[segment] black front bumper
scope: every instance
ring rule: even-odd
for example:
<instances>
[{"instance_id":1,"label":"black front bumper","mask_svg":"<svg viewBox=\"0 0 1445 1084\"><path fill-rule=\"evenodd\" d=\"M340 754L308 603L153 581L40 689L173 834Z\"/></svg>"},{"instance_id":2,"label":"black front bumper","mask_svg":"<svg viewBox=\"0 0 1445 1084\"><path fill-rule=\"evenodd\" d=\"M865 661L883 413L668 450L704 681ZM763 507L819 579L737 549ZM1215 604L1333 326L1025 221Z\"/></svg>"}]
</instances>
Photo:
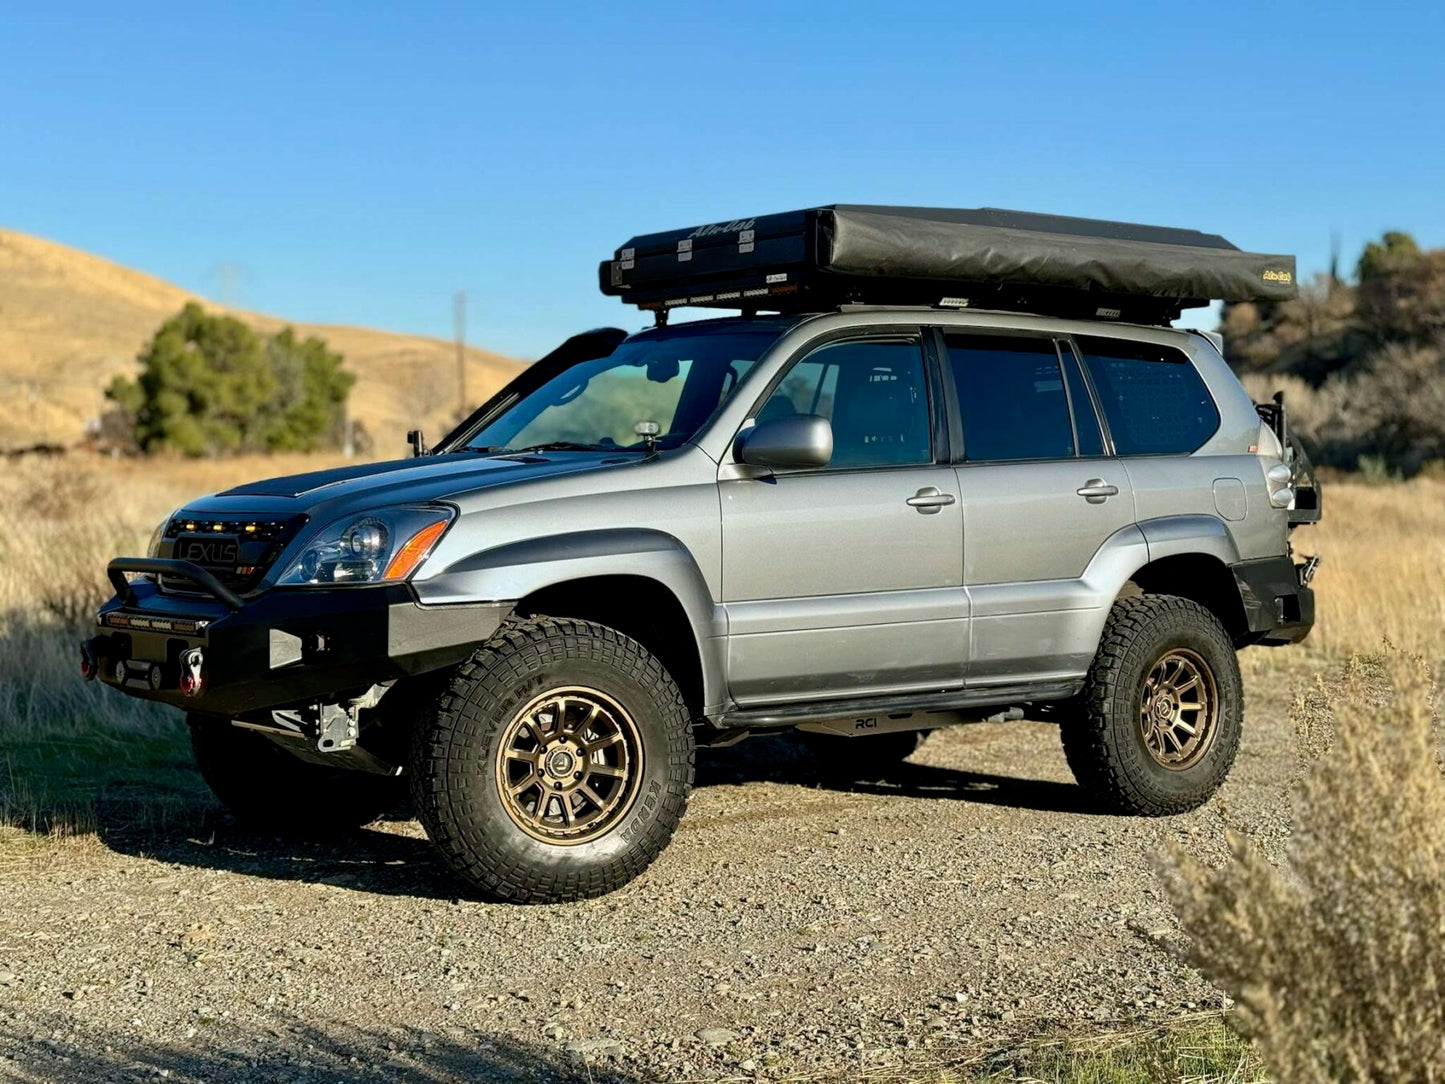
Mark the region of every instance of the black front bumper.
<instances>
[{"instance_id":1,"label":"black front bumper","mask_svg":"<svg viewBox=\"0 0 1445 1084\"><path fill-rule=\"evenodd\" d=\"M1252 642L1267 645L1280 645L1296 643L1304 639L1313 627L1315 619L1314 593L1305 580L1304 565L1297 565L1288 556L1238 562L1232 567L1241 597Z\"/></svg>"},{"instance_id":2,"label":"black front bumper","mask_svg":"<svg viewBox=\"0 0 1445 1084\"><path fill-rule=\"evenodd\" d=\"M422 607L407 584L320 588L274 588L235 606L220 599L166 595L150 580L137 580L98 611L96 633L83 647L97 677L129 694L191 710L235 717L247 712L335 700L342 694L360 692L380 682L439 669L465 660L479 644L489 638L512 609L507 602ZM201 649L200 689L190 696L180 687L187 656L193 649Z\"/></svg>"}]
</instances>

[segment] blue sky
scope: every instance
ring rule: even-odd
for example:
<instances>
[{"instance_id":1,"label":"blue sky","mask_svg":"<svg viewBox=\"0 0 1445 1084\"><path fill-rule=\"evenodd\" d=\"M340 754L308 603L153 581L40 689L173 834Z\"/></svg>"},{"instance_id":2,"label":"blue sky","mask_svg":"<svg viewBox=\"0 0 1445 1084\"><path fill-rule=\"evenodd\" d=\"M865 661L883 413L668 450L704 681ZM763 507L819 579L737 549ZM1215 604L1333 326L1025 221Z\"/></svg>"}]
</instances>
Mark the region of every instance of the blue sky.
<instances>
[{"instance_id":1,"label":"blue sky","mask_svg":"<svg viewBox=\"0 0 1445 1084\"><path fill-rule=\"evenodd\" d=\"M1340 4L786 3L761 4L444 4L6 5L0 17L0 224L82 247L212 296L292 319L363 324L450 336L452 291L467 288L472 341L521 356L536 356L573 331L600 324L641 325L639 315L596 292L596 264L631 234L833 201L1005 207L1178 225L1220 232L1244 248L1298 253L1302 272L1324 270L1334 230L1348 261L1385 228L1410 229L1424 244L1445 245L1445 10L1439 5Z\"/></svg>"}]
</instances>

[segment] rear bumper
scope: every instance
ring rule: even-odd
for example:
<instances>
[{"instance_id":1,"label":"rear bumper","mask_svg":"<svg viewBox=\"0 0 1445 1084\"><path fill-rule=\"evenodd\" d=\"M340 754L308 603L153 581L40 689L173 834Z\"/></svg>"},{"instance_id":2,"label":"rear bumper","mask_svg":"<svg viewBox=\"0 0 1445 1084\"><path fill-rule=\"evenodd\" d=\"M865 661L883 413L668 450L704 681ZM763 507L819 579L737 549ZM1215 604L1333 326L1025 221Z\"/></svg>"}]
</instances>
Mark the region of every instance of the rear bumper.
<instances>
[{"instance_id":1,"label":"rear bumper","mask_svg":"<svg viewBox=\"0 0 1445 1084\"><path fill-rule=\"evenodd\" d=\"M1303 565L1296 565L1288 556L1240 562L1232 566L1243 604L1246 619L1253 642L1268 645L1282 645L1300 642L1308 635L1315 621L1314 591L1302 580Z\"/></svg>"},{"instance_id":2,"label":"rear bumper","mask_svg":"<svg viewBox=\"0 0 1445 1084\"><path fill-rule=\"evenodd\" d=\"M376 683L439 669L465 660L477 645L489 638L512 609L508 602L423 607L405 583L335 589L272 589L234 608L219 600L163 595L153 582L140 580L99 609L95 634L83 645L100 679L126 693L196 711L234 716L253 711L334 700L342 693L365 690ZM200 687L192 696L181 691L186 659L195 648L201 650Z\"/></svg>"}]
</instances>

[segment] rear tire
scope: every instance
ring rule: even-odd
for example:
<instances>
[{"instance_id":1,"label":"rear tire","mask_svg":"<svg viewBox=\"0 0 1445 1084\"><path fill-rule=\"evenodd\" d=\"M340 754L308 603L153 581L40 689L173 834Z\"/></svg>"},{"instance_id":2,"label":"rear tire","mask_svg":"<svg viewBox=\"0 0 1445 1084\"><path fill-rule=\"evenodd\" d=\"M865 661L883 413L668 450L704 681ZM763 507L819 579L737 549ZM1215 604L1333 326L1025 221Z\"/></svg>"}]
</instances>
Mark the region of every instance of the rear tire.
<instances>
[{"instance_id":1,"label":"rear tire","mask_svg":"<svg viewBox=\"0 0 1445 1084\"><path fill-rule=\"evenodd\" d=\"M808 732L800 732L813 757L819 775L827 781L835 783L869 782L887 779L901 763L920 748L932 730L901 731L861 737L846 737Z\"/></svg>"},{"instance_id":2,"label":"rear tire","mask_svg":"<svg viewBox=\"0 0 1445 1084\"><path fill-rule=\"evenodd\" d=\"M412 789L417 814L445 861L458 875L492 899L515 902L561 902L597 896L615 890L641 874L668 843L685 808L693 780L695 757L690 715L676 683L657 659L637 642L611 628L580 620L540 618L504 627L458 670L428 723L416 729L412 757Z\"/></svg>"},{"instance_id":3,"label":"rear tire","mask_svg":"<svg viewBox=\"0 0 1445 1084\"><path fill-rule=\"evenodd\" d=\"M187 717L197 767L211 790L239 823L253 830L300 836L324 836L354 830L396 807L405 797L405 785L401 779L360 771L325 767L300 760L260 733L232 726L227 719L193 713Z\"/></svg>"},{"instance_id":4,"label":"rear tire","mask_svg":"<svg viewBox=\"0 0 1445 1084\"><path fill-rule=\"evenodd\" d=\"M1193 601L1166 595L1139 595L1115 601L1076 708L1060 725L1065 755L1076 780L1110 811L1151 816L1174 814L1197 808L1212 796L1227 777L1239 746L1244 696L1235 649L1226 629L1212 613Z\"/></svg>"}]
</instances>

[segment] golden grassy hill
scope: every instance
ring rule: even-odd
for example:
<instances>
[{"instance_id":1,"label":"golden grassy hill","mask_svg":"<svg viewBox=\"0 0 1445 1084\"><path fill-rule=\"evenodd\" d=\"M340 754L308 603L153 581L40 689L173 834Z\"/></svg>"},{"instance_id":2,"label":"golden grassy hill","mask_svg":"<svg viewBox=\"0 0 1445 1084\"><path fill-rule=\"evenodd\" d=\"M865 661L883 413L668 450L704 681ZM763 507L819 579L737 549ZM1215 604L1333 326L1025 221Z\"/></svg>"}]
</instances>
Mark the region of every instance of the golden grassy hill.
<instances>
[{"instance_id":1,"label":"golden grassy hill","mask_svg":"<svg viewBox=\"0 0 1445 1084\"><path fill-rule=\"evenodd\" d=\"M106 409L102 391L115 375L135 372L137 354L160 324L197 296L156 278L67 246L0 228L0 402L0 450L42 441L69 444L80 439L87 423ZM454 414L457 393L454 345L442 340L355 327L297 324L292 324L300 335L318 335L345 356L347 368L359 377L350 400L352 416L363 423L381 451L400 449L405 430L421 424L433 440L442 434ZM520 362L473 348L468 353L468 394L473 403L481 402L516 372ZM287 321L238 311L234 313L267 333L285 325Z\"/></svg>"}]
</instances>

